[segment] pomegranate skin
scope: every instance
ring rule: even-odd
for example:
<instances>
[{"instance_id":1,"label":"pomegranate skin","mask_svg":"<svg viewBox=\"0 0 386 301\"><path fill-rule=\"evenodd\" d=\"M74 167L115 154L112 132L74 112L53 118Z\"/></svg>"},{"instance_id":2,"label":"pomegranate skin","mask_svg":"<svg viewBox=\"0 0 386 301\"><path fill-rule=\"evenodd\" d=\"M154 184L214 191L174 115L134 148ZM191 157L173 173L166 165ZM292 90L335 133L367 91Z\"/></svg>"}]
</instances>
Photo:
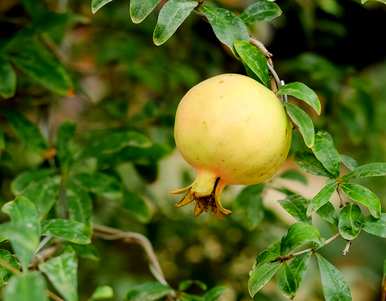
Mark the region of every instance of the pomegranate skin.
<instances>
[{"instance_id":1,"label":"pomegranate skin","mask_svg":"<svg viewBox=\"0 0 386 301\"><path fill-rule=\"evenodd\" d=\"M273 92L256 81L246 76L237 74L223 74L208 79L191 88L182 99L177 109L174 131L176 146L186 161L197 170L197 179L189 188L194 200L213 194L217 185L223 187L228 184L242 184L246 185L260 183L272 177L287 157L291 142L292 128L281 102ZM217 193L221 194L222 187Z\"/></svg>"}]
</instances>

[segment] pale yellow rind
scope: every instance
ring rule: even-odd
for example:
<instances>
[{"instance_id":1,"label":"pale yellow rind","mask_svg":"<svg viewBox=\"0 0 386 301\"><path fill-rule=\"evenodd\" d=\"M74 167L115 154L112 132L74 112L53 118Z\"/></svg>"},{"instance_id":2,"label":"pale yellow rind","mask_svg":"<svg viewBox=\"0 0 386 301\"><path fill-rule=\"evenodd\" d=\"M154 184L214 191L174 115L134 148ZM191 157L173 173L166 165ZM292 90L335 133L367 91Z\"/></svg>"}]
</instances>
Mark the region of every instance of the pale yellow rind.
<instances>
[{"instance_id":1,"label":"pale yellow rind","mask_svg":"<svg viewBox=\"0 0 386 301\"><path fill-rule=\"evenodd\" d=\"M272 177L287 157L290 145L292 131L282 103L272 91L249 77L237 74L223 74L204 81L192 88L182 99L177 109L174 133L177 147L185 159L200 172L208 173L220 178L222 183L229 184L253 184L262 182Z\"/></svg>"}]
</instances>

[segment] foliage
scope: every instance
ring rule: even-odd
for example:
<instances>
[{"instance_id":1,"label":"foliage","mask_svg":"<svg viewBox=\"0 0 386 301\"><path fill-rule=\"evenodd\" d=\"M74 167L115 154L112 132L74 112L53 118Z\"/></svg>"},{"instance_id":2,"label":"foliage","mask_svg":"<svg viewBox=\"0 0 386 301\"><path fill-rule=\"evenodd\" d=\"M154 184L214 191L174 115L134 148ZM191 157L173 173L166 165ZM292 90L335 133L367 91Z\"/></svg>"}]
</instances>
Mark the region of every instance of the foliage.
<instances>
[{"instance_id":1,"label":"foliage","mask_svg":"<svg viewBox=\"0 0 386 301\"><path fill-rule=\"evenodd\" d=\"M255 300L279 300L278 294L263 288L272 280L284 296L294 298L314 268L310 263L314 258L320 274L321 291L325 300L352 300L351 285L328 257L340 252L331 243L340 238L346 242L345 256L354 241L366 241L371 248L384 250L384 240L379 247L365 233L386 238L386 214L382 209L382 196L386 191L372 178L386 176L385 136L386 98L384 87L377 78L386 75L386 65L360 73L350 68L336 65L314 52L304 52L293 58L281 61L278 70L291 81L284 84L276 70L276 59L255 36L259 28L282 19L292 4L286 2L281 8L273 1L261 0L231 8L225 1L151 0L131 0L129 13L135 27L128 22L124 4L110 0L93 0L86 4L73 1L57 1L5 0L0 6L0 23L6 30L0 37L0 155L2 218L0 229L0 283L4 301L23 300L149 300L209 301L222 300L245 300L247 293ZM235 195L230 192L228 198L233 200L234 215L226 220L195 220L184 213L176 214L161 191L164 164L173 153L174 146L172 137L173 115L180 96L201 79L220 72L240 72L243 65L246 73L274 91L281 100L295 129L290 156L306 174L298 169L288 169L268 183L248 186ZM342 13L341 5L333 0L304 4L299 17L308 36L316 29L316 9L338 18ZM294 191L290 182L306 186L311 178L310 173L324 179L326 184L311 198ZM284 197L279 203L292 222L288 226L277 213L263 203L267 193L274 190ZM123 243L137 243L142 249L121 252ZM380 266L383 254L375 254L371 264ZM372 160L380 162L361 164L345 153L358 157L359 162ZM262 249L258 254L247 279L247 272L258 249ZM339 25L325 22L321 24L339 31ZM147 265L139 253L148 256L150 275L146 269ZM118 270L129 265L130 276ZM180 178L187 181L190 176L185 170ZM165 276L153 249L152 243L165 271ZM154 44L162 47L154 48L150 45L152 31ZM339 208L332 202L336 192ZM166 181L167 188L177 183ZM180 173L175 165L172 174ZM234 279L225 278L230 273Z\"/></svg>"}]
</instances>

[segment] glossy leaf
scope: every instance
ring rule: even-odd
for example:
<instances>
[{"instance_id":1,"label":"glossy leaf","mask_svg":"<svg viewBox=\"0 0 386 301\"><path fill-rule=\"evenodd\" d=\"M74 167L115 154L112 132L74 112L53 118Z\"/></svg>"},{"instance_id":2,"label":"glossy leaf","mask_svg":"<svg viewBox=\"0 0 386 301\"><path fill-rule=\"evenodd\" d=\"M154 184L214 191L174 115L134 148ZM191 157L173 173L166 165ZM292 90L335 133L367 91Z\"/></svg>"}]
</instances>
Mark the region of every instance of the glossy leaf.
<instances>
[{"instance_id":1,"label":"glossy leaf","mask_svg":"<svg viewBox=\"0 0 386 301\"><path fill-rule=\"evenodd\" d=\"M313 154L307 153L297 153L295 156L296 163L305 171L314 175L328 177L332 177L332 176L323 166L315 157Z\"/></svg>"},{"instance_id":2,"label":"glossy leaf","mask_svg":"<svg viewBox=\"0 0 386 301\"><path fill-rule=\"evenodd\" d=\"M232 12L225 9L207 5L203 5L200 10L205 16L208 20L216 36L222 43L226 45L232 50L235 42L239 40L249 40L249 35L248 30L241 18L236 15Z\"/></svg>"},{"instance_id":3,"label":"glossy leaf","mask_svg":"<svg viewBox=\"0 0 386 301\"><path fill-rule=\"evenodd\" d=\"M69 219L85 224L87 226L91 227L92 203L92 201L87 191L71 181L70 181L66 188L65 193L68 207Z\"/></svg>"},{"instance_id":4,"label":"glossy leaf","mask_svg":"<svg viewBox=\"0 0 386 301\"><path fill-rule=\"evenodd\" d=\"M333 194L336 190L338 185L336 181L334 180L330 180L312 199L307 210L307 215L311 215L312 213L320 208L330 201L331 198Z\"/></svg>"},{"instance_id":5,"label":"glossy leaf","mask_svg":"<svg viewBox=\"0 0 386 301\"><path fill-rule=\"evenodd\" d=\"M16 269L17 270L19 270L19 265L15 257L8 250L0 249L0 261L5 262L10 266ZM12 272L11 272L0 264L0 286L3 286L9 279L12 275Z\"/></svg>"},{"instance_id":6,"label":"glossy leaf","mask_svg":"<svg viewBox=\"0 0 386 301\"><path fill-rule=\"evenodd\" d=\"M307 185L308 183L308 181L305 175L299 171L294 169L289 169L287 170L281 174L280 173L280 178L282 178L288 180L296 181L303 184Z\"/></svg>"},{"instance_id":7,"label":"glossy leaf","mask_svg":"<svg viewBox=\"0 0 386 301\"><path fill-rule=\"evenodd\" d=\"M42 229L43 235L48 235L71 242L77 244L87 244L91 242L91 237L90 228L86 225L73 220L59 219L51 219L43 222Z\"/></svg>"},{"instance_id":8,"label":"glossy leaf","mask_svg":"<svg viewBox=\"0 0 386 301\"><path fill-rule=\"evenodd\" d=\"M29 198L35 205L39 215L39 218L42 219L47 216L47 215L58 199L59 197L60 178L57 176L52 177L47 177L40 180L31 182L23 192L23 196Z\"/></svg>"},{"instance_id":9,"label":"glossy leaf","mask_svg":"<svg viewBox=\"0 0 386 301\"><path fill-rule=\"evenodd\" d=\"M0 97L5 98L9 98L13 96L14 96L16 88L16 74L11 64L4 58L0 56Z\"/></svg>"},{"instance_id":10,"label":"glossy leaf","mask_svg":"<svg viewBox=\"0 0 386 301\"><path fill-rule=\"evenodd\" d=\"M326 204L319 208L316 212L320 217L320 218L329 223L335 225L337 224L337 213L334 206L329 202L326 203Z\"/></svg>"},{"instance_id":11,"label":"glossy leaf","mask_svg":"<svg viewBox=\"0 0 386 301\"><path fill-rule=\"evenodd\" d=\"M310 220L307 216L306 214L308 202L308 200L301 196L297 194L294 194L287 197L287 198L280 202L281 206L291 215L299 221L302 222L310 222Z\"/></svg>"},{"instance_id":12,"label":"glossy leaf","mask_svg":"<svg viewBox=\"0 0 386 301\"><path fill-rule=\"evenodd\" d=\"M71 141L75 133L76 127L75 123L69 122L65 122L60 125L60 126L58 130L57 137L57 153L60 163L62 170L67 171L67 170L73 159L73 155L71 147Z\"/></svg>"},{"instance_id":13,"label":"glossy leaf","mask_svg":"<svg viewBox=\"0 0 386 301\"><path fill-rule=\"evenodd\" d=\"M386 213L382 213L380 218L378 219L370 218L365 221L363 228L363 230L370 234L385 238L386 238Z\"/></svg>"},{"instance_id":14,"label":"glossy leaf","mask_svg":"<svg viewBox=\"0 0 386 301\"><path fill-rule=\"evenodd\" d=\"M54 174L54 170L52 169L36 169L34 170L28 170L21 173L11 182L11 190L14 195L19 195L23 193L26 188L30 185L34 183L40 182L42 180L46 179Z\"/></svg>"},{"instance_id":15,"label":"glossy leaf","mask_svg":"<svg viewBox=\"0 0 386 301\"><path fill-rule=\"evenodd\" d=\"M142 284L132 287L127 294L127 296L126 300L131 301L153 301L158 300L164 297L173 292L173 291L169 286L156 282L150 282Z\"/></svg>"},{"instance_id":16,"label":"glossy leaf","mask_svg":"<svg viewBox=\"0 0 386 301\"><path fill-rule=\"evenodd\" d=\"M235 212L235 217L246 229L252 230L256 228L260 223L264 217L264 209L262 203L263 200L261 195L264 187L263 185L258 184L245 187L238 195L236 199L234 204Z\"/></svg>"},{"instance_id":17,"label":"glossy leaf","mask_svg":"<svg viewBox=\"0 0 386 301\"><path fill-rule=\"evenodd\" d=\"M273 243L268 247L257 255L256 260L256 264L259 265L260 265L264 263L268 263L274 261L279 257L281 256L280 250L281 246L280 245L280 241L278 241Z\"/></svg>"},{"instance_id":18,"label":"glossy leaf","mask_svg":"<svg viewBox=\"0 0 386 301\"><path fill-rule=\"evenodd\" d=\"M48 301L47 293L46 291L47 289L44 277L40 273L36 272L30 272L17 275L13 276L6 287L4 293L4 301Z\"/></svg>"},{"instance_id":19,"label":"glossy leaf","mask_svg":"<svg viewBox=\"0 0 386 301\"><path fill-rule=\"evenodd\" d=\"M92 0L91 3L91 9L93 14L94 14L101 8L107 4L113 1L114 0Z\"/></svg>"},{"instance_id":20,"label":"glossy leaf","mask_svg":"<svg viewBox=\"0 0 386 301\"><path fill-rule=\"evenodd\" d=\"M16 135L24 145L25 145L36 151L41 151L47 148L47 144L40 131L35 124L30 121L20 113L12 110L8 110L3 113L7 119L14 131Z\"/></svg>"},{"instance_id":21,"label":"glossy leaf","mask_svg":"<svg viewBox=\"0 0 386 301\"><path fill-rule=\"evenodd\" d=\"M352 204L348 204L340 211L338 225L339 232L344 239L348 240L352 240L356 238L359 234L363 226L364 220L361 210L358 205Z\"/></svg>"},{"instance_id":22,"label":"glossy leaf","mask_svg":"<svg viewBox=\"0 0 386 301\"><path fill-rule=\"evenodd\" d=\"M93 301L95 300L99 300L110 299L114 297L114 293L113 289L109 286L98 286L92 295L90 299Z\"/></svg>"},{"instance_id":23,"label":"glossy leaf","mask_svg":"<svg viewBox=\"0 0 386 301\"><path fill-rule=\"evenodd\" d=\"M10 216L11 221L7 224L2 224L2 231L9 240L10 241L24 271L28 270L28 266L32 259L35 251L39 244L40 234L40 226L38 213L34 204L28 199L22 196L18 196L15 200L7 203L2 207L2 211Z\"/></svg>"},{"instance_id":24,"label":"glossy leaf","mask_svg":"<svg viewBox=\"0 0 386 301\"><path fill-rule=\"evenodd\" d=\"M294 83L289 83L282 86L280 88L277 92L278 95L285 95L292 96L298 99L303 101L313 108L315 112L319 115L321 112L321 105L318 97L316 93L311 89L303 83L297 82L292 82Z\"/></svg>"},{"instance_id":25,"label":"glossy leaf","mask_svg":"<svg viewBox=\"0 0 386 301\"><path fill-rule=\"evenodd\" d=\"M308 147L312 147L314 144L315 135L314 126L312 120L307 113L295 105L290 103L286 103L285 105L286 109L287 112L292 121L298 128L303 138L305 143Z\"/></svg>"},{"instance_id":26,"label":"glossy leaf","mask_svg":"<svg viewBox=\"0 0 386 301\"><path fill-rule=\"evenodd\" d=\"M335 177L339 176L340 168L340 163L341 159L339 154L335 147L333 140L330 134L324 131L319 131L315 136L315 143L312 149L313 152L316 157L327 170Z\"/></svg>"},{"instance_id":27,"label":"glossy leaf","mask_svg":"<svg viewBox=\"0 0 386 301\"><path fill-rule=\"evenodd\" d=\"M130 14L131 18L134 23L141 23L156 7L160 2L160 0L131 0L130 3Z\"/></svg>"},{"instance_id":28,"label":"glossy leaf","mask_svg":"<svg viewBox=\"0 0 386 301\"><path fill-rule=\"evenodd\" d=\"M345 167L351 171L355 169L358 165L357 161L353 158L347 155L340 154L341 161Z\"/></svg>"},{"instance_id":29,"label":"glossy leaf","mask_svg":"<svg viewBox=\"0 0 386 301\"><path fill-rule=\"evenodd\" d=\"M67 301L78 301L77 284L77 270L78 266L77 259L73 251L66 251L66 252L43 263L39 265L39 269L45 274L56 289L64 298Z\"/></svg>"},{"instance_id":30,"label":"glossy leaf","mask_svg":"<svg viewBox=\"0 0 386 301\"><path fill-rule=\"evenodd\" d=\"M51 91L64 96L72 94L72 80L63 66L38 40L33 38L19 39L16 38L9 50L12 61L15 65L27 75L40 84ZM28 44L28 48L24 46Z\"/></svg>"},{"instance_id":31,"label":"glossy leaf","mask_svg":"<svg viewBox=\"0 0 386 301\"><path fill-rule=\"evenodd\" d=\"M244 11L240 16L245 23L249 24L258 21L270 21L279 16L283 13L282 12L280 8L275 2L268 0L259 0L252 4L244 10Z\"/></svg>"},{"instance_id":32,"label":"glossy leaf","mask_svg":"<svg viewBox=\"0 0 386 301\"><path fill-rule=\"evenodd\" d=\"M203 291L207 290L207 285L204 283L198 280L183 280L185 281L180 282L178 288L179 291L184 291L188 289L193 286L197 286L198 287Z\"/></svg>"},{"instance_id":33,"label":"glossy leaf","mask_svg":"<svg viewBox=\"0 0 386 301\"><path fill-rule=\"evenodd\" d=\"M371 191L367 188L359 184L353 184L345 183L340 186L343 191L348 197L366 207L369 209L370 214L376 218L379 218L381 215L381 202L377 195Z\"/></svg>"},{"instance_id":34,"label":"glossy leaf","mask_svg":"<svg viewBox=\"0 0 386 301\"><path fill-rule=\"evenodd\" d=\"M143 223L147 223L150 220L151 216L151 212L149 207L144 199L137 194L133 192L128 191L124 191L123 194L123 207L128 210L130 214L134 216L137 220Z\"/></svg>"},{"instance_id":35,"label":"glossy leaf","mask_svg":"<svg viewBox=\"0 0 386 301\"><path fill-rule=\"evenodd\" d=\"M76 183L85 190L92 192L100 196L110 199L117 199L122 197L121 185L119 181L115 178L109 175L99 172L89 174L87 173L78 174L73 178L73 182Z\"/></svg>"},{"instance_id":36,"label":"glossy leaf","mask_svg":"<svg viewBox=\"0 0 386 301\"><path fill-rule=\"evenodd\" d=\"M300 247L310 244L314 246L319 246L321 243L321 239L320 234L317 228L310 224L306 223L298 222L300 223L293 224L288 230L287 234L282 238L281 243L281 255L287 255Z\"/></svg>"},{"instance_id":37,"label":"glossy leaf","mask_svg":"<svg viewBox=\"0 0 386 301\"><path fill-rule=\"evenodd\" d=\"M245 40L235 41L234 47L237 53L240 57L243 63L247 65L248 67L257 77L264 85L268 87L270 83L270 79L268 66L266 57L262 54L260 50L259 50L248 41Z\"/></svg>"},{"instance_id":38,"label":"glossy leaf","mask_svg":"<svg viewBox=\"0 0 386 301\"><path fill-rule=\"evenodd\" d=\"M278 286L283 293L290 298L293 299L304 277L306 271L308 267L311 255L309 252L304 254L296 257L291 260L288 264L286 263L282 266L278 274Z\"/></svg>"},{"instance_id":39,"label":"glossy leaf","mask_svg":"<svg viewBox=\"0 0 386 301\"><path fill-rule=\"evenodd\" d=\"M222 295L226 289L226 288L222 286L217 286L219 287L215 287L206 292L203 297L203 301L215 301L219 300L219 299Z\"/></svg>"},{"instance_id":40,"label":"glossy leaf","mask_svg":"<svg viewBox=\"0 0 386 301\"><path fill-rule=\"evenodd\" d=\"M266 262L266 263L255 265L254 266L251 271L249 275L248 288L250 296L253 298L257 293L259 291L268 283L280 268L280 263L278 262Z\"/></svg>"},{"instance_id":41,"label":"glossy leaf","mask_svg":"<svg viewBox=\"0 0 386 301\"><path fill-rule=\"evenodd\" d=\"M386 163L381 162L383 163L371 163L363 165L357 167L351 172L342 177L344 178L343 179L347 181L348 180L358 179L362 178L373 177L382 176L386 176Z\"/></svg>"},{"instance_id":42,"label":"glossy leaf","mask_svg":"<svg viewBox=\"0 0 386 301\"><path fill-rule=\"evenodd\" d=\"M176 31L178 28L190 14L193 10L198 4L198 1L182 0L168 0L163 6L159 14L156 26L154 32L153 36L153 40L155 45L159 46L166 42Z\"/></svg>"},{"instance_id":43,"label":"glossy leaf","mask_svg":"<svg viewBox=\"0 0 386 301\"><path fill-rule=\"evenodd\" d=\"M326 301L352 301L350 290L340 271L333 265L320 255L316 254L321 278L321 279L324 296Z\"/></svg>"}]
</instances>

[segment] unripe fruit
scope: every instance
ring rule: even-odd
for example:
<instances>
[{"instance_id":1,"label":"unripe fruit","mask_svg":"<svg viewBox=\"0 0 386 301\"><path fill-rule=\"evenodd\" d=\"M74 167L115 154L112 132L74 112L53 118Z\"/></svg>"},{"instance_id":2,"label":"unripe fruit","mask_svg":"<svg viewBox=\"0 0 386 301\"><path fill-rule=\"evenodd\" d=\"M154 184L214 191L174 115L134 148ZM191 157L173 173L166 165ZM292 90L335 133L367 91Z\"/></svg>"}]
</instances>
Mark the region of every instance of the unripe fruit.
<instances>
[{"instance_id":1,"label":"unripe fruit","mask_svg":"<svg viewBox=\"0 0 386 301\"><path fill-rule=\"evenodd\" d=\"M218 216L228 215L232 212L222 207L220 199L223 188L228 184L253 184L260 183L272 177L287 157L290 145L292 129L281 102L272 91L249 77L237 74L223 74L206 80L193 87L182 99L177 109L174 132L176 146L186 161L196 169L198 178L188 187L174 191L173 193L186 193L185 197L177 204L177 208L196 201L195 212L196 216L210 208Z\"/></svg>"}]
</instances>

